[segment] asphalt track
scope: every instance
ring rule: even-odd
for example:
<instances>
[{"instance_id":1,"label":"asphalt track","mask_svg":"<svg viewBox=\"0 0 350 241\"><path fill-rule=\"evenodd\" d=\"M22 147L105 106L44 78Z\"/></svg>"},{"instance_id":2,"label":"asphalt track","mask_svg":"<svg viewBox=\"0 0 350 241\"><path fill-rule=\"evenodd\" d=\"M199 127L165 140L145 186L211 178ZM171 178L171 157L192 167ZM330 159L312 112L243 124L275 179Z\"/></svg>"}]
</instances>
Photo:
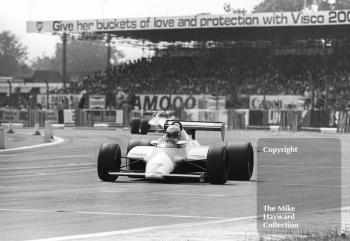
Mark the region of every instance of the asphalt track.
<instances>
[{"instance_id":1,"label":"asphalt track","mask_svg":"<svg viewBox=\"0 0 350 241\"><path fill-rule=\"evenodd\" d=\"M62 144L26 150L0 153L0 240L49 240L53 241L64 240L254 240L258 238L256 231L256 173L251 182L230 181L226 185L218 186L205 183L182 182L162 183L120 177L116 183L101 182L97 177L96 170L97 153L101 144L105 142L116 141L120 143L124 152L128 141L131 137L128 131L79 130L67 129L63 130L55 130L54 134L65 139ZM350 197L350 135L334 135L342 140L342 200L344 225L349 225ZM238 131L226 133L227 141L251 141L255 147L259 137L331 137L317 133L276 133L260 131ZM220 133L200 133L196 136L202 144L220 142ZM304 195L296 193L296 201L303 201ZM146 138L154 139L155 135L151 135ZM338 212L338 210L325 211L328 212ZM317 149L314 156L317 158Z\"/></svg>"}]
</instances>

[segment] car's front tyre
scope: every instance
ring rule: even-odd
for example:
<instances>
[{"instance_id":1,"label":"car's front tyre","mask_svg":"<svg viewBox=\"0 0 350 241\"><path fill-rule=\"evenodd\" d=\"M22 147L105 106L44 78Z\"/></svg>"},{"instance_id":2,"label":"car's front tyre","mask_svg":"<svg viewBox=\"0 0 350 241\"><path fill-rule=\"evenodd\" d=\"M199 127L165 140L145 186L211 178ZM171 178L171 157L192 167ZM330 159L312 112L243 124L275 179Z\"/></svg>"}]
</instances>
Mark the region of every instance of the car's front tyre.
<instances>
[{"instance_id":1,"label":"car's front tyre","mask_svg":"<svg viewBox=\"0 0 350 241\"><path fill-rule=\"evenodd\" d=\"M118 176L110 175L109 172L118 172L120 171L121 161L121 151L119 145L115 143L106 143L101 146L98 156L98 160L97 167L98 177L103 181L114 181L116 180Z\"/></svg>"}]
</instances>

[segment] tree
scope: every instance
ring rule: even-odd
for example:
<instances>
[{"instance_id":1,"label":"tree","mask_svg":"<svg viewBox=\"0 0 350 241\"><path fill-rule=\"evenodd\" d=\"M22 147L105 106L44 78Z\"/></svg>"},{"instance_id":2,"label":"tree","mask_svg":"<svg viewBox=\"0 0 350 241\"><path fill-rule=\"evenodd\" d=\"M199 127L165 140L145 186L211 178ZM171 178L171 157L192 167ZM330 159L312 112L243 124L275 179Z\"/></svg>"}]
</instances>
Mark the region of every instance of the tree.
<instances>
[{"instance_id":1,"label":"tree","mask_svg":"<svg viewBox=\"0 0 350 241\"><path fill-rule=\"evenodd\" d=\"M59 68L59 66L55 63L55 59L56 58L43 55L44 56L38 57L33 61L32 62L32 69L37 70L55 70L60 71Z\"/></svg>"},{"instance_id":2,"label":"tree","mask_svg":"<svg viewBox=\"0 0 350 241\"><path fill-rule=\"evenodd\" d=\"M350 0L337 0L334 5L334 9L336 10L345 9L350 9Z\"/></svg>"},{"instance_id":3,"label":"tree","mask_svg":"<svg viewBox=\"0 0 350 241\"><path fill-rule=\"evenodd\" d=\"M23 46L19 40L14 34L9 31L4 31L0 33L0 76L12 76L20 74L25 65L24 61L27 59L27 49Z\"/></svg>"},{"instance_id":4,"label":"tree","mask_svg":"<svg viewBox=\"0 0 350 241\"><path fill-rule=\"evenodd\" d=\"M67 70L68 74L72 74L76 75L90 73L96 70L103 70L106 68L107 56L107 48L104 43L99 42L76 40L69 40L67 43ZM38 70L53 70L62 71L62 43L57 43L55 53L53 57L45 56L39 57L33 61L32 65L33 69ZM113 47L111 49L111 63L117 63L125 55L120 51Z\"/></svg>"},{"instance_id":5,"label":"tree","mask_svg":"<svg viewBox=\"0 0 350 241\"><path fill-rule=\"evenodd\" d=\"M254 7L254 12L272 12L293 11L301 11L304 7L305 0L265 0L262 2ZM335 3L331 2L328 0L316 0L319 4L319 10L328 10L333 9L337 10L344 9L350 9L350 0L336 0ZM306 4L308 5L312 4L313 0L306 0Z\"/></svg>"},{"instance_id":6,"label":"tree","mask_svg":"<svg viewBox=\"0 0 350 241\"><path fill-rule=\"evenodd\" d=\"M254 12L280 12L285 11L283 12L290 11L299 11L303 9L304 5L304 0L264 0L264 1L260 3L256 6L254 8Z\"/></svg>"},{"instance_id":7,"label":"tree","mask_svg":"<svg viewBox=\"0 0 350 241\"><path fill-rule=\"evenodd\" d=\"M238 9L232 8L230 3L226 3L224 6L224 9L226 13L242 14L246 14L247 10L245 9L240 9L240 8Z\"/></svg>"}]
</instances>

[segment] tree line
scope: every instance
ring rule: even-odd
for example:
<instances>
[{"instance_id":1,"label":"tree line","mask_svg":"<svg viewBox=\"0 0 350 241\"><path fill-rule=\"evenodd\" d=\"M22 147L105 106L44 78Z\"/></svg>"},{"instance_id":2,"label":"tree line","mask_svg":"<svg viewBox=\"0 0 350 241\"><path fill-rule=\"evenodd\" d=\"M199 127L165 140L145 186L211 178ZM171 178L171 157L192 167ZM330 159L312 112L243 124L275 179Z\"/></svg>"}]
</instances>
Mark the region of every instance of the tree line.
<instances>
[{"instance_id":1,"label":"tree line","mask_svg":"<svg viewBox=\"0 0 350 241\"><path fill-rule=\"evenodd\" d=\"M61 42L56 44L54 55L50 56L45 55L38 57L33 60L28 60L28 52L27 47L23 45L17 36L9 31L4 31L0 33L0 76L29 76L36 70L51 70L62 71L62 62L63 46ZM102 70L106 67L107 57L107 47L105 43L93 41L71 40L67 40L67 54L66 58L67 64L67 74L78 75L89 73L96 70ZM122 51L118 50L113 46L111 46L111 57L110 61L113 63L117 63L124 55Z\"/></svg>"}]
</instances>

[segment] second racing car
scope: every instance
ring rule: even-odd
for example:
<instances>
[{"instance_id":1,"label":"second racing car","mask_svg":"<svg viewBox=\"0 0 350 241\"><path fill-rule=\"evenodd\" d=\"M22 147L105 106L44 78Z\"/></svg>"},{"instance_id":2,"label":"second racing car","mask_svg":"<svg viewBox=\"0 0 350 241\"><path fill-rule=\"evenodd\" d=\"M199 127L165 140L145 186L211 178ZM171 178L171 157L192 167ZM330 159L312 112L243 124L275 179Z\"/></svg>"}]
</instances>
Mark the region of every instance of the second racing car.
<instances>
[{"instance_id":1,"label":"second racing car","mask_svg":"<svg viewBox=\"0 0 350 241\"><path fill-rule=\"evenodd\" d=\"M157 111L149 113L153 116L150 117L152 118L147 118L148 114L144 112L144 114L142 118L138 117L135 117L131 119L130 124L130 130L131 134L140 134L140 133L144 135L148 133L149 132L163 132L164 130L164 124L165 124L167 120L172 120L176 119L174 111Z\"/></svg>"}]
</instances>

